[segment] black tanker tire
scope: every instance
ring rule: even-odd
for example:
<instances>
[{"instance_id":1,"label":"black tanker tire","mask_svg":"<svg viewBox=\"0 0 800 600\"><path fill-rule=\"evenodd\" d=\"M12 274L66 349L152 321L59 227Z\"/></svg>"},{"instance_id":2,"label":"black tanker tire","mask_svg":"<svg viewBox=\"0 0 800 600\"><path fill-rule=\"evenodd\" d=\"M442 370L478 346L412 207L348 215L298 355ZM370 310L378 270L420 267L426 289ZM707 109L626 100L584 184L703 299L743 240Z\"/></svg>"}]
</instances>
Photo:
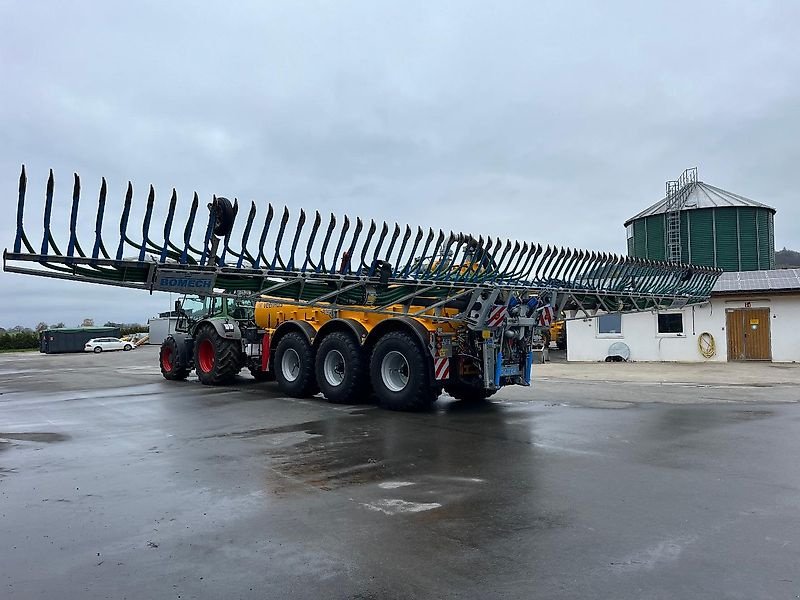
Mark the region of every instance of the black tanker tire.
<instances>
[{"instance_id":1,"label":"black tanker tire","mask_svg":"<svg viewBox=\"0 0 800 600\"><path fill-rule=\"evenodd\" d=\"M224 237L228 235L232 229L236 214L233 205L230 200L224 197L216 197L216 205L212 205L216 212L215 217L215 222L213 232L217 237Z\"/></svg>"},{"instance_id":2,"label":"black tanker tire","mask_svg":"<svg viewBox=\"0 0 800 600\"><path fill-rule=\"evenodd\" d=\"M369 375L363 349L352 336L342 332L333 332L324 337L317 350L315 370L316 374L316 380L321 391L328 401L335 403L360 403L369 400ZM324 362L327 355L334 350L340 352L345 362L344 380L338 385L332 385L327 382L324 371Z\"/></svg>"},{"instance_id":3,"label":"black tanker tire","mask_svg":"<svg viewBox=\"0 0 800 600\"><path fill-rule=\"evenodd\" d=\"M410 411L427 409L434 403L440 392L439 388L432 385L430 381L430 371L428 363L430 356L410 334L404 331L391 331L380 338L374 347L370 361L370 376L373 388L380 404L384 408L392 410ZM397 392L392 391L385 386L381 373L381 364L385 356L392 351L396 351L402 354L408 363L409 369L409 379L405 388Z\"/></svg>"},{"instance_id":4,"label":"black tanker tire","mask_svg":"<svg viewBox=\"0 0 800 600\"><path fill-rule=\"evenodd\" d=\"M174 381L185 380L191 371L184 365L182 360L181 351L177 342L174 338L169 337L164 340L161 346L159 354L159 363L162 375L165 379ZM171 369L166 369L162 361L163 354L166 348L170 348L171 364Z\"/></svg>"},{"instance_id":5,"label":"black tanker tire","mask_svg":"<svg viewBox=\"0 0 800 600\"><path fill-rule=\"evenodd\" d=\"M453 384L445 386L445 391L450 395L460 401L468 403L476 403L483 402L496 393L497 390L489 390L479 387L466 384Z\"/></svg>"},{"instance_id":6,"label":"black tanker tire","mask_svg":"<svg viewBox=\"0 0 800 600\"><path fill-rule=\"evenodd\" d=\"M314 353L313 349L305 336L298 332L289 332L281 338L275 350L274 363L275 378L281 391L290 397L303 398L311 396L318 392L318 388L314 371ZM290 349L294 350L297 354L300 362L298 375L295 379L290 381L284 375L281 367L284 354Z\"/></svg>"},{"instance_id":7,"label":"black tanker tire","mask_svg":"<svg viewBox=\"0 0 800 600\"><path fill-rule=\"evenodd\" d=\"M194 338L194 359L195 369L199 380L206 385L220 385L230 383L241 369L241 350L239 340L231 340L223 338L219 335L213 325L205 324L197 328ZM198 351L205 339L210 341L214 349L214 364L212 369L207 372L202 369L198 357Z\"/></svg>"}]
</instances>

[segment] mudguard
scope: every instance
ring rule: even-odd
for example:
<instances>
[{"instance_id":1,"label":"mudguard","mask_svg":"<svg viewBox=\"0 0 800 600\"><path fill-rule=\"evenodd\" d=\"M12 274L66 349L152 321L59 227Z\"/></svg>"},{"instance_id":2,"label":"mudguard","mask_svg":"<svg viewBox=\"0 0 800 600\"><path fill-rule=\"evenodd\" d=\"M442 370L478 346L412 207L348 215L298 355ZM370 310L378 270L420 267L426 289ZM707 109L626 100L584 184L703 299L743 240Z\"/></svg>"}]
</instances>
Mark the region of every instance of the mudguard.
<instances>
[{"instance_id":1,"label":"mudguard","mask_svg":"<svg viewBox=\"0 0 800 600\"><path fill-rule=\"evenodd\" d=\"M193 368L193 339L183 332L176 332L169 334L165 340L170 338L174 339L176 343L177 353L175 364L178 367L182 367Z\"/></svg>"},{"instance_id":2,"label":"mudguard","mask_svg":"<svg viewBox=\"0 0 800 600\"><path fill-rule=\"evenodd\" d=\"M294 320L284 321L279 327L278 326L272 335L270 344L272 348L276 348L281 337L291 331L299 331L305 335L310 344L314 345L314 341L317 335L317 330L306 321Z\"/></svg>"},{"instance_id":3,"label":"mudguard","mask_svg":"<svg viewBox=\"0 0 800 600\"><path fill-rule=\"evenodd\" d=\"M238 324L235 320L223 317L200 320L194 327L195 332L198 327L204 324L211 324L222 338L234 340L240 340L242 337L242 333Z\"/></svg>"},{"instance_id":4,"label":"mudguard","mask_svg":"<svg viewBox=\"0 0 800 600\"><path fill-rule=\"evenodd\" d=\"M335 331L347 331L352 333L355 337L359 344L363 345L368 337L369 332L363 324L353 319L341 318L336 318L328 321L322 326L316 334L316 339L322 339L328 332Z\"/></svg>"}]
</instances>

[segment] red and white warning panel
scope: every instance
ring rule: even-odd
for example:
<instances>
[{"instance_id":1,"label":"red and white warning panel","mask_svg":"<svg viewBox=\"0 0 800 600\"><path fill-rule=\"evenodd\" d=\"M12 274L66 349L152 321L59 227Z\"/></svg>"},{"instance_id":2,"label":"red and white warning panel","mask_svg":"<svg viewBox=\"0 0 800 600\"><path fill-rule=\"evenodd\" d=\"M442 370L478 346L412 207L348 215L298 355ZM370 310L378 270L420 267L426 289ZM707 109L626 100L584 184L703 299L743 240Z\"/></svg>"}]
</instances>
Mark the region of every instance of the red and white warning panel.
<instances>
[{"instance_id":1,"label":"red and white warning panel","mask_svg":"<svg viewBox=\"0 0 800 600\"><path fill-rule=\"evenodd\" d=\"M436 357L434 363L435 380L441 380L448 379L450 374L450 364L449 366L450 359L447 357Z\"/></svg>"},{"instance_id":2,"label":"red and white warning panel","mask_svg":"<svg viewBox=\"0 0 800 600\"><path fill-rule=\"evenodd\" d=\"M507 309L506 305L494 305L491 309L487 318L486 325L491 328L501 325L507 314Z\"/></svg>"},{"instance_id":3,"label":"red and white warning panel","mask_svg":"<svg viewBox=\"0 0 800 600\"><path fill-rule=\"evenodd\" d=\"M542 309L539 321L540 326L549 327L553 323L554 319L554 311L551 305L547 303Z\"/></svg>"}]
</instances>

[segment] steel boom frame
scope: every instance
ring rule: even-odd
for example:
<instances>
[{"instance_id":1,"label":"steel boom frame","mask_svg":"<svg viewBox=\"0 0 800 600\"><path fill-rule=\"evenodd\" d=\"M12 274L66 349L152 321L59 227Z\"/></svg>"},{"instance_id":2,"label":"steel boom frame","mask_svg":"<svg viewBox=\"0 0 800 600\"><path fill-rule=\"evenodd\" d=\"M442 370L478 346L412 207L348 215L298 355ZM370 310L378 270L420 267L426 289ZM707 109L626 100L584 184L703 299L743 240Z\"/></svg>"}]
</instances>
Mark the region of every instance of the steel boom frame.
<instances>
[{"instance_id":1,"label":"steel boom frame","mask_svg":"<svg viewBox=\"0 0 800 600\"><path fill-rule=\"evenodd\" d=\"M92 242L85 251L76 234L81 186L77 173L74 177L66 252L61 251L50 229L55 188L52 170L46 186L41 243L34 247L24 229L27 178L24 166L20 175L14 246L3 253L5 271L152 291L190 291L188 282L202 283L202 295L235 296L313 307L357 306L367 312L396 314L398 305L408 314L448 319L440 309L478 290L497 290L546 299L559 309L589 316L602 312L633 312L671 308L706 302L720 273L719 269L625 257L619 255L450 232L371 222L365 231L363 220L344 217L340 224L332 213L323 228L319 211L309 225L302 209L293 223L285 206L278 221L270 203L263 219L257 223L257 204L252 202L242 224L240 241L235 249L230 242L237 220L242 221L237 200L232 204L224 198L212 197L207 220L200 235L195 231L200 199L195 192L180 241L171 240L178 195L173 189L159 243L150 238L156 197L151 185L142 218L141 243L128 234L134 187L128 183L113 252L109 252L103 238L107 190L105 179L101 183ZM261 232L253 236L256 224Z\"/></svg>"}]
</instances>

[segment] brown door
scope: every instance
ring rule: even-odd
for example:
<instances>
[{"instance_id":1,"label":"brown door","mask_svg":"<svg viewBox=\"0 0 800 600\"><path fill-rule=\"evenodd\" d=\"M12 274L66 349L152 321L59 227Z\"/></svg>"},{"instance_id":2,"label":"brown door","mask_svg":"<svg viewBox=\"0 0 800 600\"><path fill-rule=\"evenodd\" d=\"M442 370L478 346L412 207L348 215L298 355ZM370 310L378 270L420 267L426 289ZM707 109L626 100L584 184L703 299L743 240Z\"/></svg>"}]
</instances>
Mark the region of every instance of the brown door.
<instances>
[{"instance_id":1,"label":"brown door","mask_svg":"<svg viewBox=\"0 0 800 600\"><path fill-rule=\"evenodd\" d=\"M726 312L726 324L728 347L728 360L734 361L737 360L744 360L744 339L742 310L728 309Z\"/></svg>"},{"instance_id":2,"label":"brown door","mask_svg":"<svg viewBox=\"0 0 800 600\"><path fill-rule=\"evenodd\" d=\"M730 309L726 311L727 321L728 354L729 360L771 360L770 323L770 310L766 308L759 308L755 309Z\"/></svg>"}]
</instances>

